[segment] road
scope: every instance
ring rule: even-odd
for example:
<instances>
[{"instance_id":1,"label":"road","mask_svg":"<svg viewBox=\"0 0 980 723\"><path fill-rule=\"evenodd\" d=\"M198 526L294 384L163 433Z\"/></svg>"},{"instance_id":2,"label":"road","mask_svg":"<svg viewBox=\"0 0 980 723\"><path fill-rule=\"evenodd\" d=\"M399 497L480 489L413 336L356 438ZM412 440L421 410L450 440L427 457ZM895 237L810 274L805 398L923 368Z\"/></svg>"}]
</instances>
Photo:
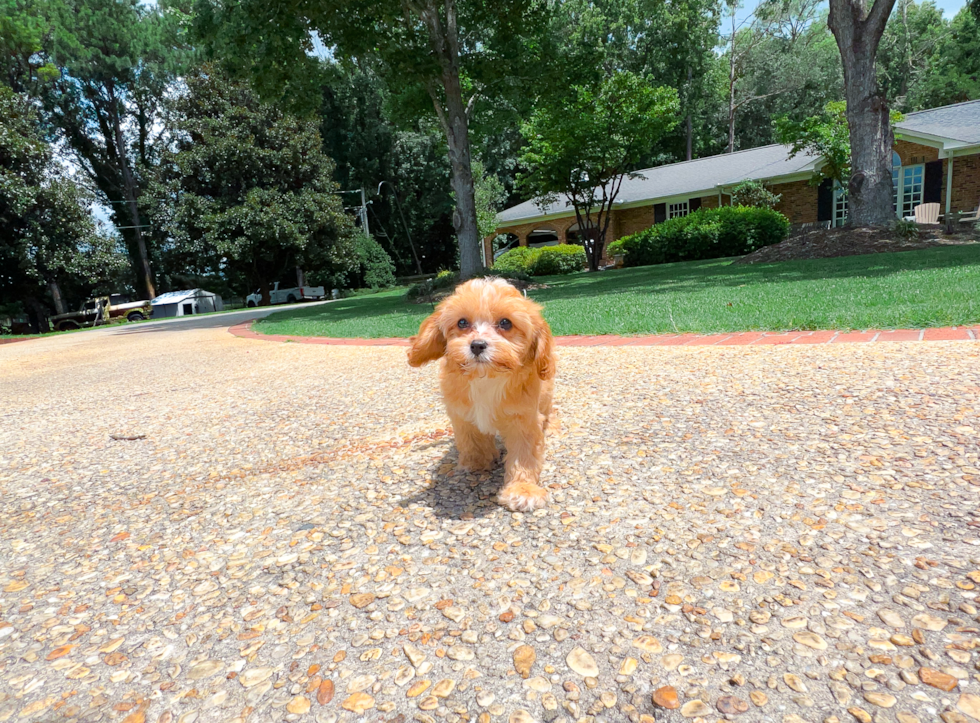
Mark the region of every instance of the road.
<instances>
[{"instance_id":1,"label":"road","mask_svg":"<svg viewBox=\"0 0 980 723\"><path fill-rule=\"evenodd\" d=\"M493 502L503 473L461 473L432 368L408 369L403 348L312 345L237 338L226 327L270 310L117 327L0 345L0 721L123 721L131 723L406 721L668 721L738 715L738 721L971 721L980 717L978 662L980 347L974 341L760 347L562 348L556 393L562 429L550 440L544 478L552 503L531 515L510 513Z\"/></svg>"}]
</instances>

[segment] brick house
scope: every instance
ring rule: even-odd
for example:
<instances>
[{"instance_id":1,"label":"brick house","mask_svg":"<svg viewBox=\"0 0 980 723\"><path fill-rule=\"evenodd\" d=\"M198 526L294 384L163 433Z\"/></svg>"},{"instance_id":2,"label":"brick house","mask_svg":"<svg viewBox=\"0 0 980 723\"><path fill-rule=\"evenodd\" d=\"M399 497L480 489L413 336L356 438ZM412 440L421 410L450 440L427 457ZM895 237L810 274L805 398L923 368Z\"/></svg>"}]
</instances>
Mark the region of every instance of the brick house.
<instances>
[{"instance_id":1,"label":"brick house","mask_svg":"<svg viewBox=\"0 0 980 723\"><path fill-rule=\"evenodd\" d=\"M638 171L639 178L625 179L612 212L607 243L676 216L682 216L698 208L712 208L731 203L730 190L744 180L758 180L782 197L777 207L794 224L821 222L842 225L846 219L846 194L829 181L813 184L823 159L804 153L790 159L788 146L772 145ZM980 203L980 100L910 113L896 126L893 165L896 218L910 216L917 204L938 202L944 214L973 211ZM574 208L563 199L542 209L532 200L499 212L496 233L484 240L485 261L492 261L492 240L496 235L507 234L515 244L536 246L577 241L577 226Z\"/></svg>"}]
</instances>

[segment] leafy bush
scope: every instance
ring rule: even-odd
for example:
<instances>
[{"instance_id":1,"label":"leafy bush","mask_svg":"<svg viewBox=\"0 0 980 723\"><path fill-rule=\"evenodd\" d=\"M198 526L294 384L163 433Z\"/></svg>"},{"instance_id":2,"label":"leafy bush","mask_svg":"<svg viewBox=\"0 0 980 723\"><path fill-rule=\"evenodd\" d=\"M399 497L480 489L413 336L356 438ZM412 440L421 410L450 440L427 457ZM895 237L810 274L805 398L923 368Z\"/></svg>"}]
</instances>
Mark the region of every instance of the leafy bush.
<instances>
[{"instance_id":1,"label":"leafy bush","mask_svg":"<svg viewBox=\"0 0 980 723\"><path fill-rule=\"evenodd\" d=\"M606 251L606 255L610 258L620 254L625 254L623 243L626 237L618 239L607 244Z\"/></svg>"},{"instance_id":2,"label":"leafy bush","mask_svg":"<svg viewBox=\"0 0 980 723\"><path fill-rule=\"evenodd\" d=\"M356 240L356 251L363 278L363 285L372 289L389 288L395 285L395 267L389 255L372 236L361 233Z\"/></svg>"},{"instance_id":3,"label":"leafy bush","mask_svg":"<svg viewBox=\"0 0 980 723\"><path fill-rule=\"evenodd\" d=\"M537 250L524 246L518 246L504 253L494 262L493 266L494 270L502 272L516 271L527 272L532 254Z\"/></svg>"},{"instance_id":4,"label":"leafy bush","mask_svg":"<svg viewBox=\"0 0 980 723\"><path fill-rule=\"evenodd\" d=\"M917 240L919 237L919 229L916 222L912 220L899 219L894 222L893 229L894 234L899 238L905 240Z\"/></svg>"},{"instance_id":5,"label":"leafy bush","mask_svg":"<svg viewBox=\"0 0 980 723\"><path fill-rule=\"evenodd\" d=\"M684 217L674 218L620 240L626 267L746 255L759 248L778 243L787 237L790 225L786 217L771 209L743 207L700 209Z\"/></svg>"},{"instance_id":6,"label":"leafy bush","mask_svg":"<svg viewBox=\"0 0 980 723\"><path fill-rule=\"evenodd\" d=\"M515 248L502 255L494 264L493 274L498 275L511 272L521 272L534 276L556 275L572 273L583 269L586 262L585 250L582 246L571 244L559 245L536 248L522 247Z\"/></svg>"},{"instance_id":7,"label":"leafy bush","mask_svg":"<svg viewBox=\"0 0 980 723\"><path fill-rule=\"evenodd\" d=\"M563 275L583 270L587 261L584 247L574 244L561 244L559 245L535 249L527 272L534 276Z\"/></svg>"},{"instance_id":8,"label":"leafy bush","mask_svg":"<svg viewBox=\"0 0 980 723\"><path fill-rule=\"evenodd\" d=\"M732 189L732 205L772 209L777 205L781 198L781 194L775 194L758 181L754 180L746 180L736 186Z\"/></svg>"}]
</instances>

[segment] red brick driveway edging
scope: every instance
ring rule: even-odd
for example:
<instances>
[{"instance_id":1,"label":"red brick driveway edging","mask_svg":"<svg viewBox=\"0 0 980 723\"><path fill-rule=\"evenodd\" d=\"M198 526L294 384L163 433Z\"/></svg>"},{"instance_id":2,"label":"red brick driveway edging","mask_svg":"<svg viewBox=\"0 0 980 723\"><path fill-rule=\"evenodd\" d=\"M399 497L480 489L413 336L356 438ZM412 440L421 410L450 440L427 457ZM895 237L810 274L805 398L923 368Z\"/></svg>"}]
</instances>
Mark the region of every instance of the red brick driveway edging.
<instances>
[{"instance_id":1,"label":"red brick driveway edging","mask_svg":"<svg viewBox=\"0 0 980 723\"><path fill-rule=\"evenodd\" d=\"M745 332L708 335L689 334L655 335L629 337L613 335L589 336L565 336L556 338L557 345L568 347L602 346L725 346L894 342L931 341L980 341L980 325L967 327L951 327L903 330L829 331ZM229 332L238 337L265 341L354 346L407 346L408 340L404 338L380 338L376 339L313 337L259 334L251 329L252 321L229 327Z\"/></svg>"}]
</instances>

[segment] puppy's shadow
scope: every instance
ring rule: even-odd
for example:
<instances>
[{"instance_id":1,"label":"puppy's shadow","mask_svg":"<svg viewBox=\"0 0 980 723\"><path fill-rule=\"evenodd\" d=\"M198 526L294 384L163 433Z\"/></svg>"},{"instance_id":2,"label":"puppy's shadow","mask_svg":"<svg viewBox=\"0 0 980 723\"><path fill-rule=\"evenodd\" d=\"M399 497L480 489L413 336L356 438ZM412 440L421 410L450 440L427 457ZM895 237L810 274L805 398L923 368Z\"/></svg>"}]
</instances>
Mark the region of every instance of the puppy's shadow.
<instances>
[{"instance_id":1,"label":"puppy's shadow","mask_svg":"<svg viewBox=\"0 0 980 723\"><path fill-rule=\"evenodd\" d=\"M478 473L462 471L458 467L458 452L450 439L443 455L430 469L428 477L432 481L426 488L397 501L396 505L403 508L418 505L432 510L437 517L457 520L486 517L500 508L496 501L496 495L503 483L503 463L499 462L491 471Z\"/></svg>"}]
</instances>

